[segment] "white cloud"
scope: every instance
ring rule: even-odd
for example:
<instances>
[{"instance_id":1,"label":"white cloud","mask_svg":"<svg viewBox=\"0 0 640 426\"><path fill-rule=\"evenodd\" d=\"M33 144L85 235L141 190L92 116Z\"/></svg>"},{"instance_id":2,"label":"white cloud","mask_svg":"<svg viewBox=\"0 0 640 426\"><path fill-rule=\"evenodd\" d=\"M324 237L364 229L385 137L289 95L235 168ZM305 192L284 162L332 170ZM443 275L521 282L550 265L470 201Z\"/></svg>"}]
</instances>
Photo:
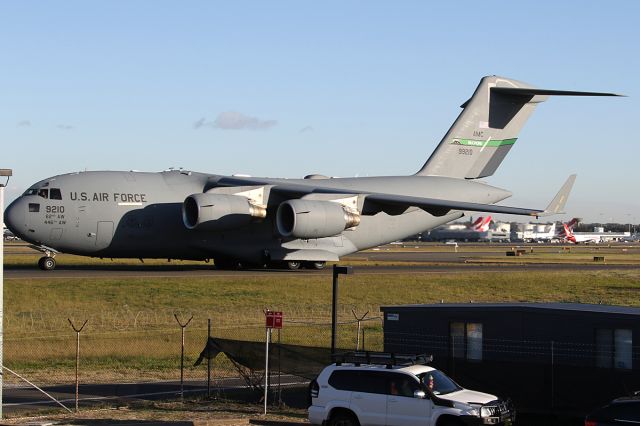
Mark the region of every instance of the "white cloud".
<instances>
[{"instance_id":1,"label":"white cloud","mask_svg":"<svg viewBox=\"0 0 640 426\"><path fill-rule=\"evenodd\" d=\"M18 128L19 127L31 127L32 124L30 120L23 120L17 123Z\"/></svg>"},{"instance_id":2,"label":"white cloud","mask_svg":"<svg viewBox=\"0 0 640 426\"><path fill-rule=\"evenodd\" d=\"M299 130L300 133L313 132L314 130L315 129L311 126L308 125Z\"/></svg>"},{"instance_id":3,"label":"white cloud","mask_svg":"<svg viewBox=\"0 0 640 426\"><path fill-rule=\"evenodd\" d=\"M198 120L194 124L194 128L197 129L204 127L209 127L224 130L266 130L277 125L277 120L262 120L256 117L251 117L235 111L227 111L219 114L214 121L207 121L204 117Z\"/></svg>"},{"instance_id":4,"label":"white cloud","mask_svg":"<svg viewBox=\"0 0 640 426\"><path fill-rule=\"evenodd\" d=\"M57 128L63 130L73 130L74 128L74 126L66 124L61 124L57 125Z\"/></svg>"}]
</instances>

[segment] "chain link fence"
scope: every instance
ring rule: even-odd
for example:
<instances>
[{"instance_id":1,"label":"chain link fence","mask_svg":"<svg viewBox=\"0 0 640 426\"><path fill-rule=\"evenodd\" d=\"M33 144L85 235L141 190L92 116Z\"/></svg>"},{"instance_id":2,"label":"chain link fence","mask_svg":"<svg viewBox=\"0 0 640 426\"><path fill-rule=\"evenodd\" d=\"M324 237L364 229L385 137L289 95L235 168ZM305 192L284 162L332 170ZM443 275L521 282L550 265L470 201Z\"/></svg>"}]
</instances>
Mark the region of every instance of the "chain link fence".
<instances>
[{"instance_id":1,"label":"chain link fence","mask_svg":"<svg viewBox=\"0 0 640 426\"><path fill-rule=\"evenodd\" d=\"M181 327L176 321L173 327L144 327L144 318L149 318L149 313L137 316L137 324L117 322L118 315L104 313L102 317L112 324L122 324L121 330L102 331L106 328L89 324L80 334L79 363L79 377L81 386L88 384L175 381L180 379L182 342ZM4 336L4 365L40 386L51 386L75 383L77 333L69 326L68 318L55 323L56 328L49 322L46 329L48 335L19 337ZM210 374L206 362L193 366L208 340L207 318L194 318L193 322L185 328L183 377L185 381L205 382L209 374L217 378L241 377L236 366L223 355L212 360ZM330 347L331 337L331 324L315 320L290 318L285 320L285 328L272 332L272 342L292 345ZM380 317L363 320L358 328L358 321L339 322L337 334L337 347L346 350L362 349L383 350L382 321ZM210 336L250 342L265 342L265 324L257 324L217 327L214 319ZM7 374L3 379L8 386L24 385L17 377ZM30 327L37 325L39 316L30 312L24 319ZM182 313L177 315L183 323L190 317Z\"/></svg>"}]
</instances>

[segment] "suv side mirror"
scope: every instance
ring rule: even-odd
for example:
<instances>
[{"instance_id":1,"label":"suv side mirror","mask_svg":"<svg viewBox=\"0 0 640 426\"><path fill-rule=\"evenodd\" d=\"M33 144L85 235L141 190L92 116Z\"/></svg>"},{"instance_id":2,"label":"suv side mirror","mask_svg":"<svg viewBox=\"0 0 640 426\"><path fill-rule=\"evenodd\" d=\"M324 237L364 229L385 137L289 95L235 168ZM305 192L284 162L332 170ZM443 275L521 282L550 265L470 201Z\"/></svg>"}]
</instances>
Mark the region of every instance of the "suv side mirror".
<instances>
[{"instance_id":1,"label":"suv side mirror","mask_svg":"<svg viewBox=\"0 0 640 426\"><path fill-rule=\"evenodd\" d=\"M420 390L415 390L413 396L414 394L414 398L423 399L427 398L426 397L426 393L424 391Z\"/></svg>"}]
</instances>

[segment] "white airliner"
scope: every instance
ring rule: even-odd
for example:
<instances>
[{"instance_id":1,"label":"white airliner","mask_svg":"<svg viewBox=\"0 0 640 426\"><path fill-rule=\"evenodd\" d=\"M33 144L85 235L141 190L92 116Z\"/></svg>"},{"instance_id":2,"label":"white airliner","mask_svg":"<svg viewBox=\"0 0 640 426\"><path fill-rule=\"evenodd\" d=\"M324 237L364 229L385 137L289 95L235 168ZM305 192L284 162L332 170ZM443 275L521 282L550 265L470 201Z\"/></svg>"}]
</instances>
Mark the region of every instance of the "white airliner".
<instances>
[{"instance_id":1,"label":"white airliner","mask_svg":"<svg viewBox=\"0 0 640 426\"><path fill-rule=\"evenodd\" d=\"M578 219L574 219L567 224L563 224L562 232L560 237L565 241L576 244L583 243L583 244L608 242L616 240L622 240L630 237L630 232L617 233L611 232L604 232L604 229L594 232L573 232L573 229Z\"/></svg>"}]
</instances>

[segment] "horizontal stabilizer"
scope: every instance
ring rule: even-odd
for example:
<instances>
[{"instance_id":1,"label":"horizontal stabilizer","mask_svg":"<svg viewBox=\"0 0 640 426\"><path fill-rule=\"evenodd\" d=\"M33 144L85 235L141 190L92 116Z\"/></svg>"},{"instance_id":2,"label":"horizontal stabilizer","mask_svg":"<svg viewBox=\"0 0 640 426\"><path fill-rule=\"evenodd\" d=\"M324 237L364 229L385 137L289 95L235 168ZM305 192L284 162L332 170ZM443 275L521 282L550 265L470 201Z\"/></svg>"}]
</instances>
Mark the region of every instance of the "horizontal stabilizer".
<instances>
[{"instance_id":1,"label":"horizontal stabilizer","mask_svg":"<svg viewBox=\"0 0 640 426\"><path fill-rule=\"evenodd\" d=\"M519 95L527 95L531 96L540 95L567 96L608 96L625 97L625 95L615 94L616 93L598 92L572 91L562 90L555 90L531 88L503 87L491 87L491 93L497 93Z\"/></svg>"}]
</instances>

